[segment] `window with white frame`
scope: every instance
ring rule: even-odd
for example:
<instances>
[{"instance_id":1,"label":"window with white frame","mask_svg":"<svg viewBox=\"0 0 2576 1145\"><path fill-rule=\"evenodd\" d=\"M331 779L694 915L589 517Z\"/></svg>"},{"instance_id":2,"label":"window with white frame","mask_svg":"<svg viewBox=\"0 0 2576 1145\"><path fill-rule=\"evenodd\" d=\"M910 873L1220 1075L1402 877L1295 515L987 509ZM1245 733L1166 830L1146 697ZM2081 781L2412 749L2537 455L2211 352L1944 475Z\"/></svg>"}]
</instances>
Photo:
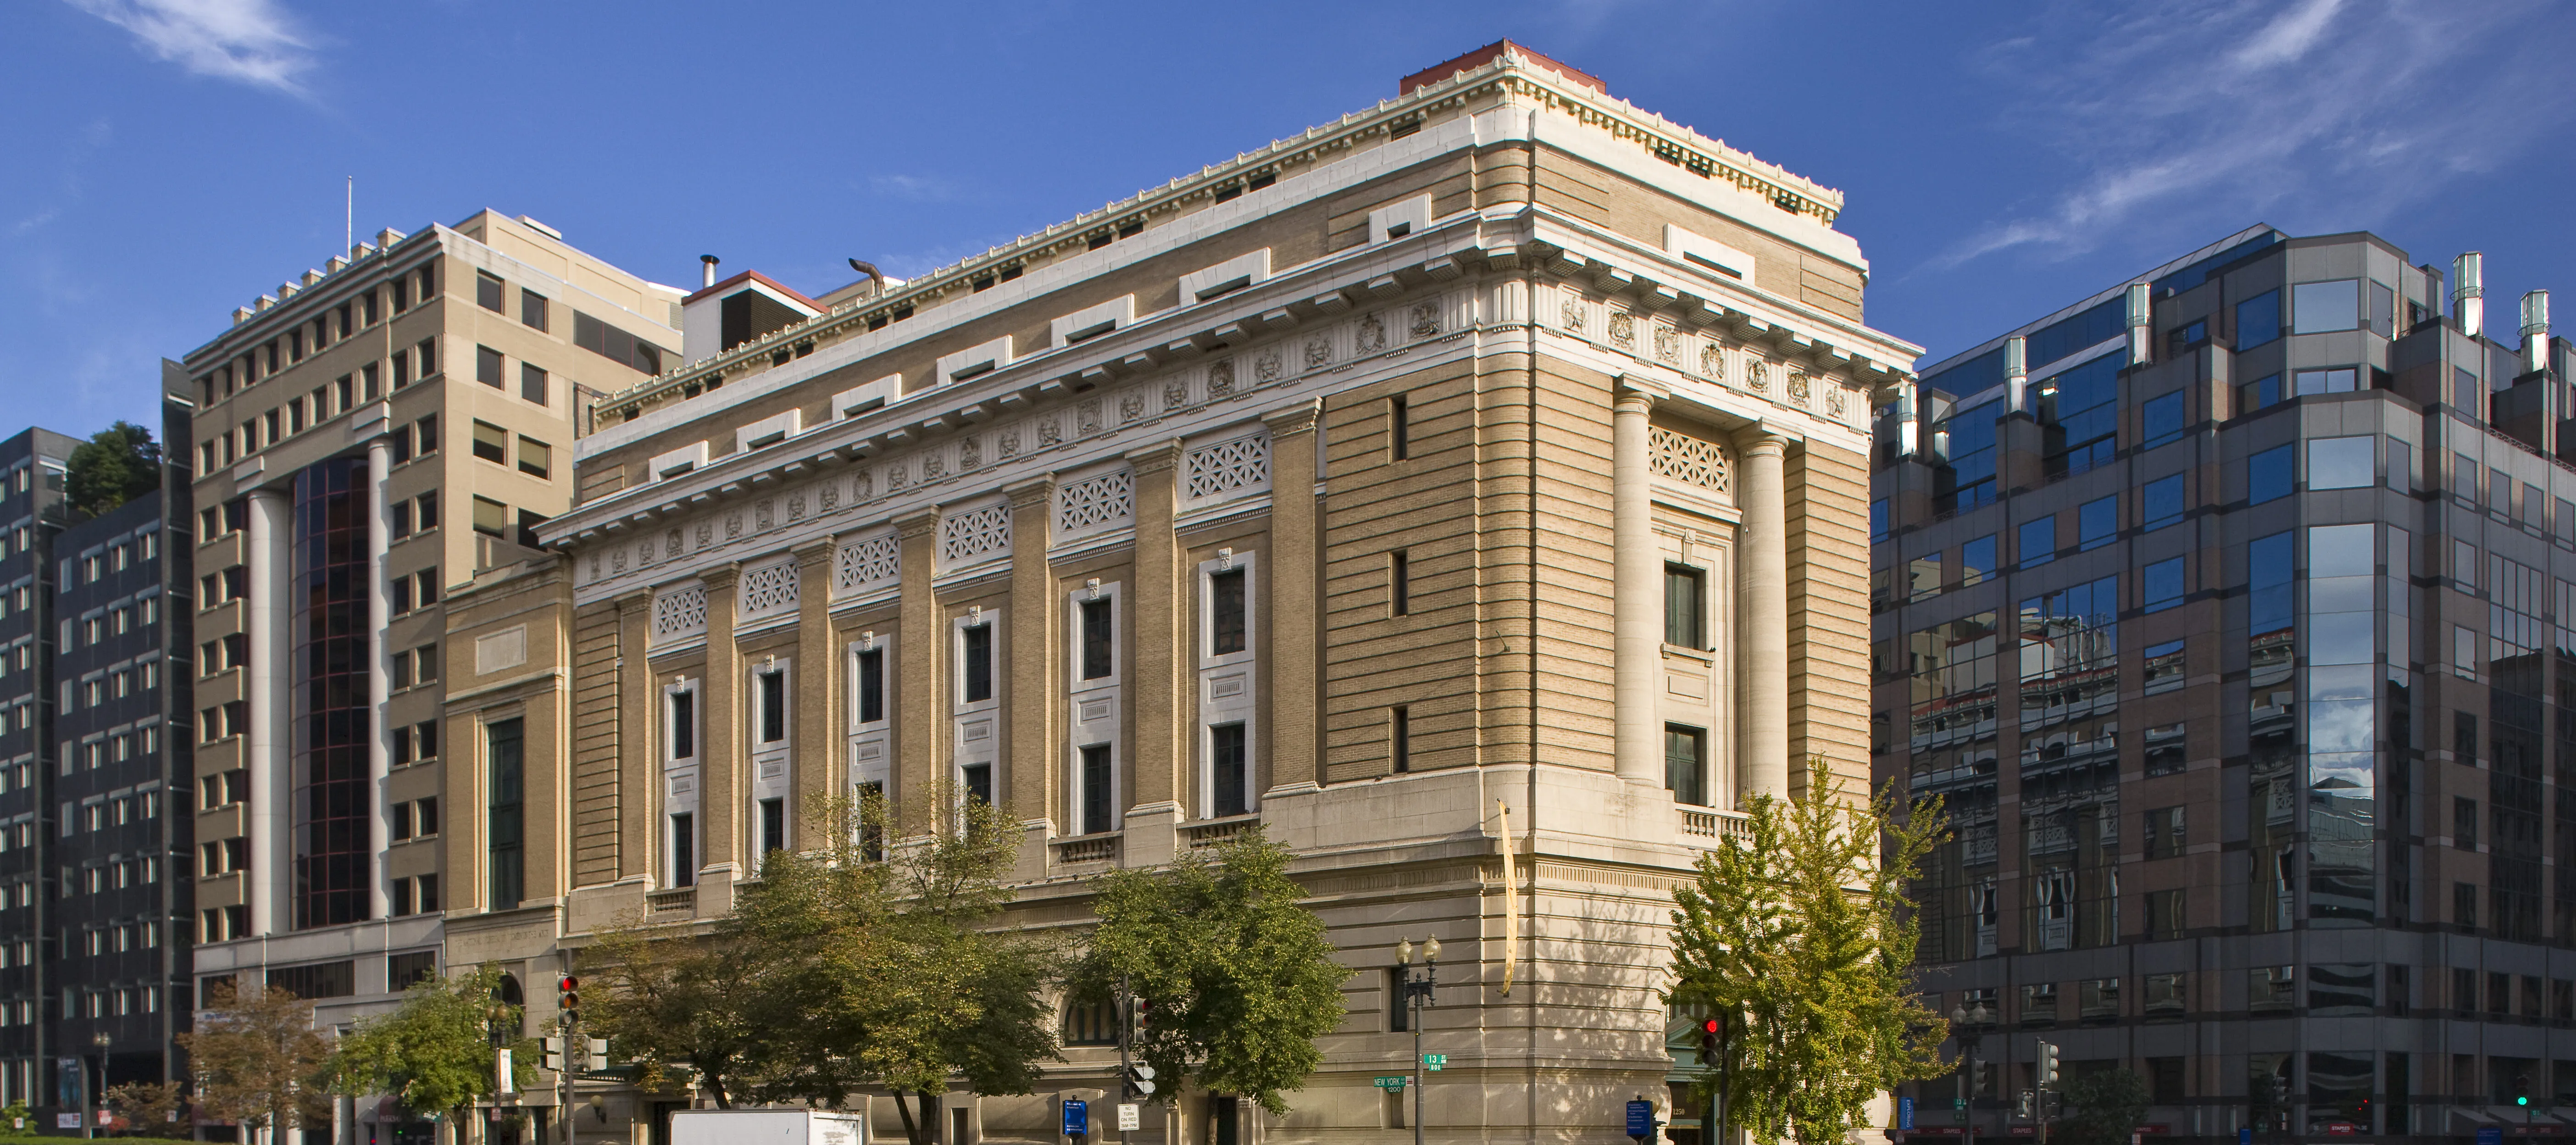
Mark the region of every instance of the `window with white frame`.
<instances>
[{"instance_id":1,"label":"window with white frame","mask_svg":"<svg viewBox=\"0 0 2576 1145\"><path fill-rule=\"evenodd\" d=\"M789 846L786 810L791 797L793 664L790 658L767 654L750 664L747 684L748 716L751 727L751 801L756 813L755 857Z\"/></svg>"},{"instance_id":2,"label":"window with white frame","mask_svg":"<svg viewBox=\"0 0 2576 1145\"><path fill-rule=\"evenodd\" d=\"M892 708L894 701L895 641L892 633L866 630L847 645L849 696L847 706L848 763L853 798L863 803L870 789L882 797L890 788Z\"/></svg>"},{"instance_id":3,"label":"window with white frame","mask_svg":"<svg viewBox=\"0 0 2576 1145\"><path fill-rule=\"evenodd\" d=\"M703 736L702 690L699 681L684 677L662 687L663 786L665 818L663 847L666 860L664 885L675 888L694 886L700 856L697 829L699 763Z\"/></svg>"},{"instance_id":4,"label":"window with white frame","mask_svg":"<svg viewBox=\"0 0 2576 1145\"><path fill-rule=\"evenodd\" d=\"M951 655L955 678L951 708L953 769L950 777L961 799L980 799L990 804L996 800L1000 735L999 666L1004 619L1001 610L975 606L951 618Z\"/></svg>"},{"instance_id":5,"label":"window with white frame","mask_svg":"<svg viewBox=\"0 0 2576 1145\"><path fill-rule=\"evenodd\" d=\"M1254 555L1221 547L1212 559L1200 563L1196 570L1197 621L1196 626L1199 747L1197 811L1201 817L1214 818L1252 813L1258 809L1257 761L1252 732L1256 715L1257 677Z\"/></svg>"},{"instance_id":6,"label":"window with white frame","mask_svg":"<svg viewBox=\"0 0 2576 1145\"><path fill-rule=\"evenodd\" d=\"M1067 689L1065 834L1097 834L1120 826L1124 648L1122 634L1123 583L1092 580L1070 591L1066 598Z\"/></svg>"}]
</instances>

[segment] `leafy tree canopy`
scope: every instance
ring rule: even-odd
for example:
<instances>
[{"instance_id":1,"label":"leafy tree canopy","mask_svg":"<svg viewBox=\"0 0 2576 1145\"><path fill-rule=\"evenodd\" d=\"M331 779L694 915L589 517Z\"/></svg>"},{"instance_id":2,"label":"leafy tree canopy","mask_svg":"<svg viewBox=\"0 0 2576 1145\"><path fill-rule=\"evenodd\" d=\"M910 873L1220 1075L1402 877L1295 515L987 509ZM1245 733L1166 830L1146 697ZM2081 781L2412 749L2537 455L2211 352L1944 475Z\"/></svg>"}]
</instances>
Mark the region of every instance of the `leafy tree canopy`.
<instances>
[{"instance_id":1,"label":"leafy tree canopy","mask_svg":"<svg viewBox=\"0 0 2576 1145\"><path fill-rule=\"evenodd\" d=\"M208 1115L254 1128L329 1125L331 1113L326 1091L316 1080L331 1048L312 1024L312 1005L283 988L254 986L246 992L227 982L214 987L207 1008L193 1030L174 1038L188 1054L199 1076L201 1106Z\"/></svg>"},{"instance_id":2,"label":"leafy tree canopy","mask_svg":"<svg viewBox=\"0 0 2576 1145\"><path fill-rule=\"evenodd\" d=\"M462 976L429 978L409 988L399 1009L361 1022L340 1040L323 1071L332 1089L345 1095L392 1094L413 1111L458 1112L497 1091L497 1055L491 1032L522 1030L523 1007L499 1002L502 969L488 964ZM523 1090L537 1081L535 1040L508 1036L513 1051L513 1092Z\"/></svg>"},{"instance_id":3,"label":"leafy tree canopy","mask_svg":"<svg viewBox=\"0 0 2576 1145\"><path fill-rule=\"evenodd\" d=\"M2071 1080L2062 1093L2064 1104L2074 1109L2074 1114L2058 1124L2051 1138L2067 1145L2126 1145L2133 1131L2143 1122L2150 1096L2145 1082L2133 1071L2117 1067L2094 1071Z\"/></svg>"},{"instance_id":4,"label":"leafy tree canopy","mask_svg":"<svg viewBox=\"0 0 2576 1145\"><path fill-rule=\"evenodd\" d=\"M66 499L72 509L86 517L98 517L137 497L151 493L160 487L162 451L149 429L120 419L74 448L67 462Z\"/></svg>"},{"instance_id":5,"label":"leafy tree canopy","mask_svg":"<svg viewBox=\"0 0 2576 1145\"><path fill-rule=\"evenodd\" d=\"M1095 909L1100 921L1072 981L1074 996L1095 1000L1111 998L1123 982L1144 1011L1136 1047L1166 1085L1157 1095L1175 1098L1188 1078L1210 1092L1252 1097L1274 1116L1288 1112L1283 1093L1300 1089L1322 1060L1315 1040L1338 1025L1347 1012L1340 988L1351 972L1336 961L1322 921L1300 903L1307 892L1288 876L1289 849L1265 839L1256 827L1215 849L1188 854L1166 869L1114 871L1098 879Z\"/></svg>"},{"instance_id":6,"label":"leafy tree canopy","mask_svg":"<svg viewBox=\"0 0 2576 1145\"><path fill-rule=\"evenodd\" d=\"M1914 996L1909 974L1916 955L1917 926L1903 892L1930 848L1947 837L1938 803L1918 806L1901 822L1891 795L1856 806L1830 781L1798 803L1757 795L1750 807L1749 837L1731 837L1699 857L1695 881L1676 890L1673 937L1676 979L1665 1000L1729 1019L1733 1030L1724 1044L1728 1118L1762 1144L1837 1145L1866 1123L1866 1111L1880 1094L1902 1082L1935 1076L1945 1070L1936 1050L1945 1023ZM1714 1070L1699 1087L1704 1096L1720 1084ZM1810 774L1831 774L1819 759Z\"/></svg>"}]
</instances>

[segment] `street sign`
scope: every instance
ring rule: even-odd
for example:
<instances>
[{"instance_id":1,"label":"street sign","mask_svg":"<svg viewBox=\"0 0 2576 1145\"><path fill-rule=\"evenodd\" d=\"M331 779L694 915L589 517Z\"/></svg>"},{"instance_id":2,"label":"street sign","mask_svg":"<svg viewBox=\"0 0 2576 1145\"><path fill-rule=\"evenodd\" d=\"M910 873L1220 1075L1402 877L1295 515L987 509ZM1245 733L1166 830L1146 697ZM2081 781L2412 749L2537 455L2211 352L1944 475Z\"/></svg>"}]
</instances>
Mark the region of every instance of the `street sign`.
<instances>
[{"instance_id":1,"label":"street sign","mask_svg":"<svg viewBox=\"0 0 2576 1145\"><path fill-rule=\"evenodd\" d=\"M1409 1082L1409 1078L1402 1075L1392 1075L1388 1076L1379 1076L1374 1079L1375 1086L1383 1090L1398 1091L1405 1089Z\"/></svg>"},{"instance_id":2,"label":"street sign","mask_svg":"<svg viewBox=\"0 0 2576 1145\"><path fill-rule=\"evenodd\" d=\"M1069 1137L1080 1137L1088 1134L1087 1102L1081 1100L1069 1099L1062 1102L1063 1134Z\"/></svg>"},{"instance_id":3,"label":"street sign","mask_svg":"<svg viewBox=\"0 0 2576 1145\"><path fill-rule=\"evenodd\" d=\"M1118 1128L1122 1133L1141 1130L1140 1105L1133 1103L1122 1103L1117 1106Z\"/></svg>"},{"instance_id":4,"label":"street sign","mask_svg":"<svg viewBox=\"0 0 2576 1145\"><path fill-rule=\"evenodd\" d=\"M2501 1145L2503 1133L2501 1126L2494 1125L2478 1126L2475 1137L2476 1145Z\"/></svg>"},{"instance_id":5,"label":"street sign","mask_svg":"<svg viewBox=\"0 0 2576 1145\"><path fill-rule=\"evenodd\" d=\"M1967 1110L1969 1106L1968 1100L1964 1098L1953 1098L1953 1109L1957 1112L1963 1112Z\"/></svg>"},{"instance_id":6,"label":"street sign","mask_svg":"<svg viewBox=\"0 0 2576 1145\"><path fill-rule=\"evenodd\" d=\"M1654 1108L1652 1103L1644 1100L1633 1100L1626 1103L1625 1116L1626 1135L1642 1140L1654 1134Z\"/></svg>"},{"instance_id":7,"label":"street sign","mask_svg":"<svg viewBox=\"0 0 2576 1145\"><path fill-rule=\"evenodd\" d=\"M1446 1064L1446 1054L1423 1054L1422 1058L1426 1069L1430 1071L1440 1071Z\"/></svg>"},{"instance_id":8,"label":"street sign","mask_svg":"<svg viewBox=\"0 0 2576 1145\"><path fill-rule=\"evenodd\" d=\"M1899 1098L1899 1121L1898 1128L1902 1131L1912 1131L1915 1126L1915 1099L1909 1096Z\"/></svg>"}]
</instances>

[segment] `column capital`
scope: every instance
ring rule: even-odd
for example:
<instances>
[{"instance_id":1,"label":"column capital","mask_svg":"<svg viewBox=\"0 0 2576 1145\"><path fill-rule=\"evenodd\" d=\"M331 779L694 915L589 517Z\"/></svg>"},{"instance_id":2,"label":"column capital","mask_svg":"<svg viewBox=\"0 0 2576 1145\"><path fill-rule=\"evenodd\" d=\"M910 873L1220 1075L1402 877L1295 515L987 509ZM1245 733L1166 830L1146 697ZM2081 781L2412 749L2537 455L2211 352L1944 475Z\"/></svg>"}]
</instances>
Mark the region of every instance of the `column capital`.
<instances>
[{"instance_id":1,"label":"column capital","mask_svg":"<svg viewBox=\"0 0 2576 1145\"><path fill-rule=\"evenodd\" d=\"M1171 439L1131 450L1124 454L1136 476L1142 476L1170 469L1177 465L1181 451L1180 439Z\"/></svg>"},{"instance_id":2,"label":"column capital","mask_svg":"<svg viewBox=\"0 0 2576 1145\"><path fill-rule=\"evenodd\" d=\"M699 576L707 589L713 591L733 588L738 581L741 571L740 562L727 562L702 571Z\"/></svg>"},{"instance_id":3,"label":"column capital","mask_svg":"<svg viewBox=\"0 0 2576 1145\"><path fill-rule=\"evenodd\" d=\"M1613 405L1618 406L1636 403L1648 409L1670 398L1670 389L1648 377L1622 373L1615 378L1613 386Z\"/></svg>"},{"instance_id":4,"label":"column capital","mask_svg":"<svg viewBox=\"0 0 2576 1145\"><path fill-rule=\"evenodd\" d=\"M1269 429L1273 441L1314 431L1319 422L1322 400L1317 396L1262 413L1261 419Z\"/></svg>"},{"instance_id":5,"label":"column capital","mask_svg":"<svg viewBox=\"0 0 2576 1145\"><path fill-rule=\"evenodd\" d=\"M792 547L790 551L801 566L809 568L818 567L828 564L836 550L838 538L827 536Z\"/></svg>"},{"instance_id":6,"label":"column capital","mask_svg":"<svg viewBox=\"0 0 2576 1145\"><path fill-rule=\"evenodd\" d=\"M1042 503L1053 494L1056 486L1056 475L1051 471L1031 478L1003 486L1010 504L1015 511Z\"/></svg>"},{"instance_id":7,"label":"column capital","mask_svg":"<svg viewBox=\"0 0 2576 1145\"><path fill-rule=\"evenodd\" d=\"M614 596L613 601L621 613L633 613L645 611L651 607L655 594L650 588L638 588Z\"/></svg>"},{"instance_id":8,"label":"column capital","mask_svg":"<svg viewBox=\"0 0 2576 1145\"><path fill-rule=\"evenodd\" d=\"M1756 423L1734 434L1734 447L1747 457L1758 456L1783 456L1789 444L1793 439L1770 428L1765 423Z\"/></svg>"},{"instance_id":9,"label":"column capital","mask_svg":"<svg viewBox=\"0 0 2576 1145\"><path fill-rule=\"evenodd\" d=\"M936 527L941 514L935 509L925 509L911 515L895 519L895 523L900 538L906 541L930 534Z\"/></svg>"}]
</instances>

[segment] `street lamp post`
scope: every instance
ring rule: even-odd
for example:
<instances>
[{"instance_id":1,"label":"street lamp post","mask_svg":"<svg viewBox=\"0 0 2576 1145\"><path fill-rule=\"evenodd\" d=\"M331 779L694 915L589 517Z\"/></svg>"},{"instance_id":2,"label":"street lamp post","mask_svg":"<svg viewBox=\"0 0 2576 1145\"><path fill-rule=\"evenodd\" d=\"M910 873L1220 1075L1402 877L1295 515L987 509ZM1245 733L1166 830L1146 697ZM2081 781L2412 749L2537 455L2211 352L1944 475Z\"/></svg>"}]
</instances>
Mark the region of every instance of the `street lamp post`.
<instances>
[{"instance_id":1,"label":"street lamp post","mask_svg":"<svg viewBox=\"0 0 2576 1145\"><path fill-rule=\"evenodd\" d=\"M94 1087L87 1085L84 1077L84 1121L82 1137L94 1138L100 1094L104 1087L108 1068L107 1056L112 1040L111 1034L103 1030L93 1034L92 1043L97 1049L99 1060L98 1085Z\"/></svg>"},{"instance_id":2,"label":"street lamp post","mask_svg":"<svg viewBox=\"0 0 2576 1145\"><path fill-rule=\"evenodd\" d=\"M1430 937L1422 947L1423 965L1421 977L1417 978L1410 971L1415 949L1410 939L1399 940L1398 962L1403 968L1403 999L1409 1010L1409 1025L1414 1036L1414 1086L1415 1094L1414 1131L1415 1145L1422 1145L1424 1100L1422 1086L1425 1074L1421 1045L1422 1031L1422 1009L1433 1005L1433 992L1436 976L1436 960L1441 948L1437 937Z\"/></svg>"},{"instance_id":3,"label":"street lamp post","mask_svg":"<svg viewBox=\"0 0 2576 1145\"><path fill-rule=\"evenodd\" d=\"M1961 1045L1963 1066L1960 1090L1962 1123L1964 1127L1964 1145L1974 1145L1975 1126L1973 1103L1975 1087L1976 1055L1982 1039L1982 1028L1992 1016L1981 1000L1972 1011L1964 1006L1955 1007L1952 1016L1954 1035Z\"/></svg>"}]
</instances>

